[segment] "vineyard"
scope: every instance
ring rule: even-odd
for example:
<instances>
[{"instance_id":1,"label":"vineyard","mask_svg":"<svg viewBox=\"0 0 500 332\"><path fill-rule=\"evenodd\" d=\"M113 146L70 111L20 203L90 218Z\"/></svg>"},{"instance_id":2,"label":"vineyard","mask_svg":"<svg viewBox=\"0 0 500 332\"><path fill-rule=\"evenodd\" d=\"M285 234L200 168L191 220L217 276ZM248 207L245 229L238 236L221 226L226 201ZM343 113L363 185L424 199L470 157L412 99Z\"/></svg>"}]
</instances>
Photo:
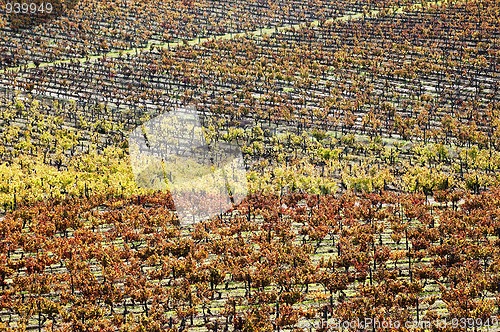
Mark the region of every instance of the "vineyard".
<instances>
[{"instance_id":1,"label":"vineyard","mask_svg":"<svg viewBox=\"0 0 500 332\"><path fill-rule=\"evenodd\" d=\"M34 15L10 12L13 0L0 0L0 330L10 331L482 331L500 331L500 3L495 0L408 0L276 1L192 0L155 2L131 0L54 2L54 12ZM220 211L209 219L185 225L171 182L167 186L147 187L149 172L138 177L131 136L152 145L145 132L146 124L170 114L188 117L193 112L199 120L206 149L210 153L222 146L241 152L245 194L226 211L217 210L216 180L188 179L189 164L176 164L189 190L194 211ZM186 152L170 140L167 133L155 133L169 151ZM172 170L164 180L172 182Z\"/></svg>"}]
</instances>

